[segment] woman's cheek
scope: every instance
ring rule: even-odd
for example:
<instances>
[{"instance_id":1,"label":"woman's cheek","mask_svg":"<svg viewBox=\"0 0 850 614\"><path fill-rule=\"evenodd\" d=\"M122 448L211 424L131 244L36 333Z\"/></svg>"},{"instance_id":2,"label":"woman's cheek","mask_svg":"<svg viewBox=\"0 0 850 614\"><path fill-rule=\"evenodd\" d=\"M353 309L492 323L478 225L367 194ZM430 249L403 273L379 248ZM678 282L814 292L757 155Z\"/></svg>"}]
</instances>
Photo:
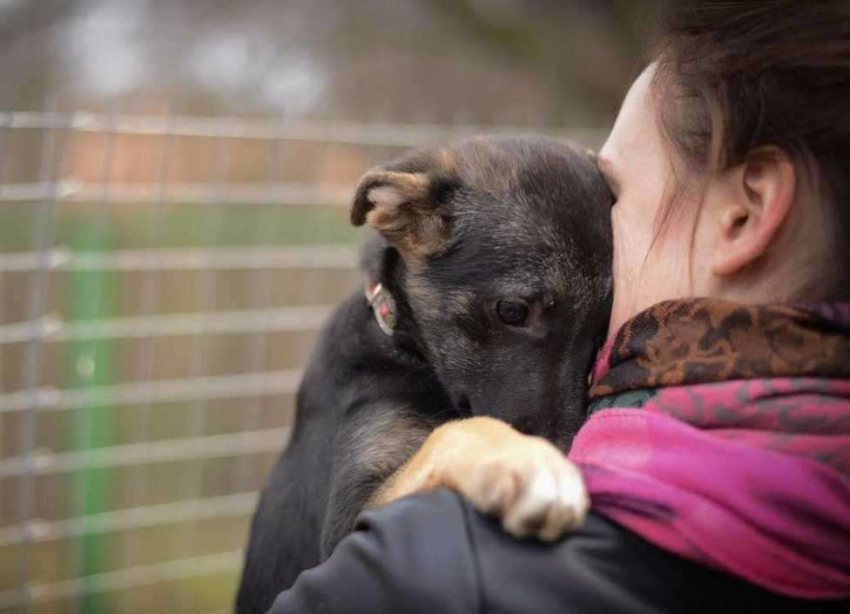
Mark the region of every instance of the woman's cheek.
<instances>
[{"instance_id":1,"label":"woman's cheek","mask_svg":"<svg viewBox=\"0 0 850 614\"><path fill-rule=\"evenodd\" d=\"M647 253L648 243L641 235L640 230L628 214L628 209L619 204L611 209L614 248L613 265L614 295L611 318L609 325L609 335L615 334L621 325L636 313L639 305L638 296L638 285L640 281L641 267Z\"/></svg>"}]
</instances>

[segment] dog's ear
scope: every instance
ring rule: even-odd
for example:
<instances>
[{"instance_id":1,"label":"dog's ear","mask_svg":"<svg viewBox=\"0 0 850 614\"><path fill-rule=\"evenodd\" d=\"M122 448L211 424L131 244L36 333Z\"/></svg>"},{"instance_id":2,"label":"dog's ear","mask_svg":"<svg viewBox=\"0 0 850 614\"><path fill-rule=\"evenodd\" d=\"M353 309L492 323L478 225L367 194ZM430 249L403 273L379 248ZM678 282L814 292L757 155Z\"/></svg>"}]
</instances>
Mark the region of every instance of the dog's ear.
<instances>
[{"instance_id":1,"label":"dog's ear","mask_svg":"<svg viewBox=\"0 0 850 614\"><path fill-rule=\"evenodd\" d=\"M423 258L437 255L446 248L449 238L449 223L448 192L445 188L445 180L426 173L383 170L374 170L366 174L357 186L351 211L351 222L355 227L367 223L382 235L403 254Z\"/></svg>"}]
</instances>

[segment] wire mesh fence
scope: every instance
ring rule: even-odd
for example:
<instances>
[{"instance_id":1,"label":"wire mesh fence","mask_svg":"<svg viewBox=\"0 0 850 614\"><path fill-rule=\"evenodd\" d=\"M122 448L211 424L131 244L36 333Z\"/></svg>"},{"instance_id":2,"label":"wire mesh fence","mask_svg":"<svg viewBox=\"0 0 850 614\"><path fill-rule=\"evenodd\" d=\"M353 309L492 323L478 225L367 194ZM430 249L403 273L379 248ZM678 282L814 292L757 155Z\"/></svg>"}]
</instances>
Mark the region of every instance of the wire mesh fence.
<instances>
[{"instance_id":1,"label":"wire mesh fence","mask_svg":"<svg viewBox=\"0 0 850 614\"><path fill-rule=\"evenodd\" d=\"M474 126L415 126L342 123L281 123L245 119L48 113L0 113L0 612L229 612L256 492L289 434L300 373L317 332L333 305L359 283L356 261L358 234L348 227L346 208L352 185L365 169L408 148L486 131ZM598 144L599 133L571 130L565 137Z\"/></svg>"}]
</instances>

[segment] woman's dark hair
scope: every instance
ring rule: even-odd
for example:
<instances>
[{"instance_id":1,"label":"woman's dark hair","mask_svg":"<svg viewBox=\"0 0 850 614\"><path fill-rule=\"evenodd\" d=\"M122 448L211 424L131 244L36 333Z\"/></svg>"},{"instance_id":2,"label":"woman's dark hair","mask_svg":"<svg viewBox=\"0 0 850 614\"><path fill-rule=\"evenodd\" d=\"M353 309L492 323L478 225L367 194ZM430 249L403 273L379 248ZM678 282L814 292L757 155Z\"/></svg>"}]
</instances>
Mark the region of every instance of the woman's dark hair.
<instances>
[{"instance_id":1,"label":"woman's dark hair","mask_svg":"<svg viewBox=\"0 0 850 614\"><path fill-rule=\"evenodd\" d=\"M663 4L653 56L657 61L654 86L660 91L659 125L690 170L726 170L743 162L753 149L771 145L786 153L798 169L816 181L836 220L837 268L822 298L850 299L850 95L850 0L681 0Z\"/></svg>"}]
</instances>

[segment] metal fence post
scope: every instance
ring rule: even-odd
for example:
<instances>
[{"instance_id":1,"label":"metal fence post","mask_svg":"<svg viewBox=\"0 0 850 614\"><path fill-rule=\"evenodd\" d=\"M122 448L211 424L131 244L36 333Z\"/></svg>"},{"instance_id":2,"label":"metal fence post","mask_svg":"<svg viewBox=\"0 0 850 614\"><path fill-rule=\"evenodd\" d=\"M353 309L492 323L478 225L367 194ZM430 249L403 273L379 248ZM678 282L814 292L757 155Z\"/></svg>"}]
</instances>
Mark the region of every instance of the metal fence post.
<instances>
[{"instance_id":1,"label":"metal fence post","mask_svg":"<svg viewBox=\"0 0 850 614\"><path fill-rule=\"evenodd\" d=\"M99 268L82 268L73 272L70 278L70 319L77 321L91 321L109 318L115 314L115 286L114 273ZM104 336L94 336L69 343L70 387L81 392L114 382L114 355L113 340ZM109 510L110 469L84 466L73 474L72 484L74 516L83 518L85 523L91 516ZM71 435L73 450L84 451L109 445L112 439L112 406L95 404L83 404L75 409ZM85 530L77 537L75 548L77 575L85 582L87 577L108 571L110 567L105 546L109 533ZM71 247L73 251L96 253L104 251L108 240L104 231L96 221L83 221ZM105 597L97 592L83 591L77 604L77 611L83 614L100 614L108 611Z\"/></svg>"}]
</instances>

